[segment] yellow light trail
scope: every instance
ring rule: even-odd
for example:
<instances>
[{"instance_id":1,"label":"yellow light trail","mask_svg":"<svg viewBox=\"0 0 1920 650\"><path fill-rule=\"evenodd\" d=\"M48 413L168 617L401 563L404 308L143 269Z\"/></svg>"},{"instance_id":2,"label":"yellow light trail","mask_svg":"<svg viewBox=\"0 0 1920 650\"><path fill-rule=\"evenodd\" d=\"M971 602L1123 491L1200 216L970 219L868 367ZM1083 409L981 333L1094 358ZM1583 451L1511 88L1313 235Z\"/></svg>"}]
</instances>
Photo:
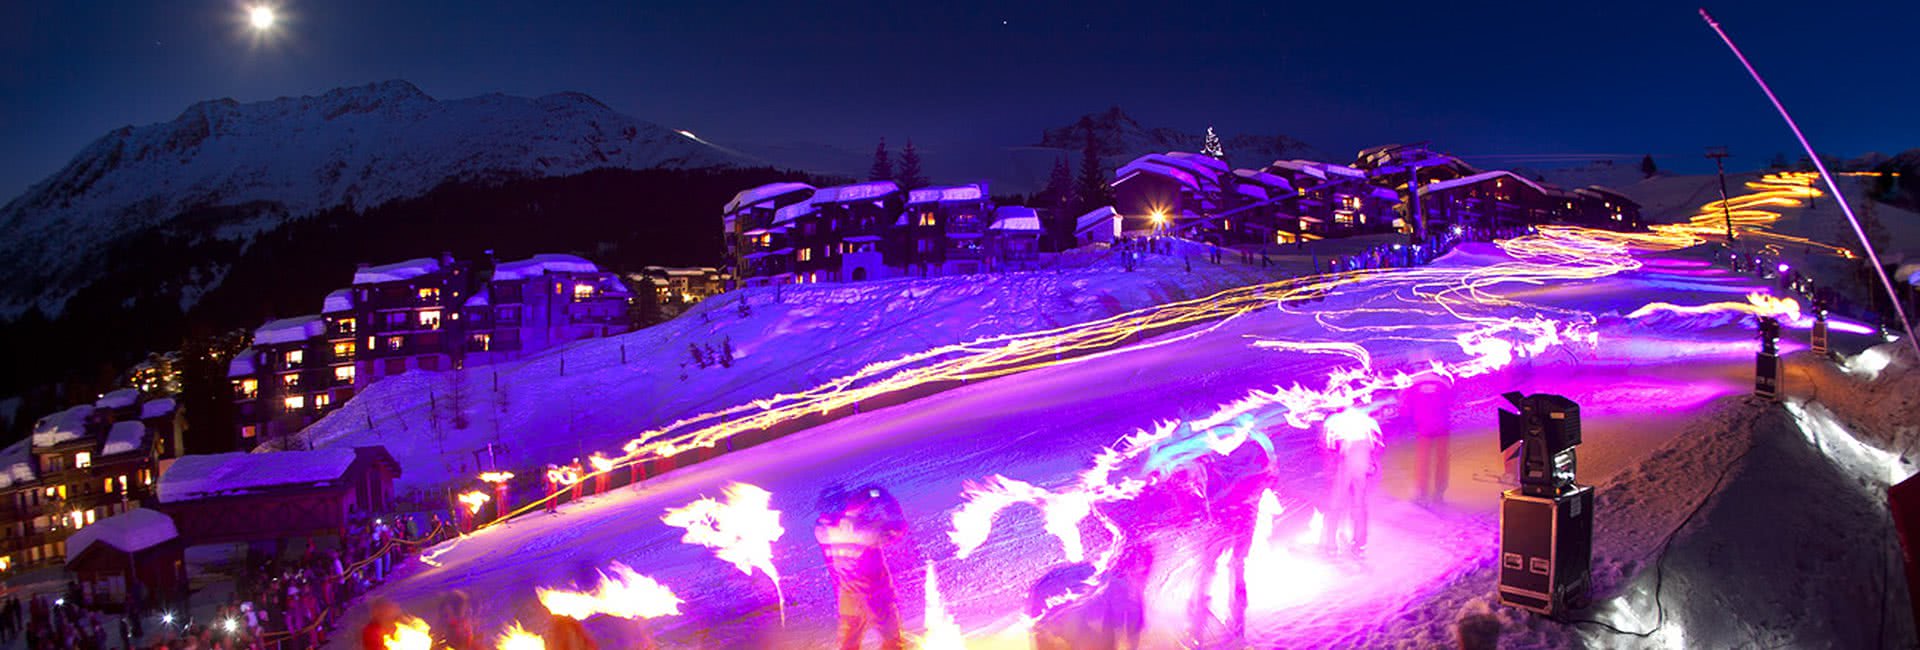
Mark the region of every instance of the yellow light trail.
<instances>
[{"instance_id":1,"label":"yellow light trail","mask_svg":"<svg viewBox=\"0 0 1920 650\"><path fill-rule=\"evenodd\" d=\"M1810 172L1780 172L1765 175L1761 179L1744 183L1749 193L1707 203L1684 224L1655 225L1650 228L1657 233L1688 234L1703 238L1724 237L1729 219L1739 235L1753 236L1773 242L1806 246L1851 259L1854 254L1850 249L1771 231L1770 227L1783 217L1776 209L1805 207L1805 201L1825 195L1815 185L1819 180L1819 174Z\"/></svg>"}]
</instances>

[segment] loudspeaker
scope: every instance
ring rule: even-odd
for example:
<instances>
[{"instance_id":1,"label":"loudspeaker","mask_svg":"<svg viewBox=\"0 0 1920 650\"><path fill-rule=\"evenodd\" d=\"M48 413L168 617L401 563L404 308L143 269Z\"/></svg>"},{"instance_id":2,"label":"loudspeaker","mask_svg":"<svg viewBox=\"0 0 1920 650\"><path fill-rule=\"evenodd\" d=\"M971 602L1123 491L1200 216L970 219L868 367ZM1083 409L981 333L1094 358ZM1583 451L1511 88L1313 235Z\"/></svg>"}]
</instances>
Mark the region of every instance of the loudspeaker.
<instances>
[{"instance_id":1,"label":"loudspeaker","mask_svg":"<svg viewBox=\"0 0 1920 650\"><path fill-rule=\"evenodd\" d=\"M1780 370L1778 356L1774 353L1762 352L1757 355L1756 364L1756 374L1755 395L1768 400L1779 401Z\"/></svg>"},{"instance_id":2,"label":"loudspeaker","mask_svg":"<svg viewBox=\"0 0 1920 650\"><path fill-rule=\"evenodd\" d=\"M1531 496L1519 490L1508 490L1503 494L1500 522L1500 557L1498 595L1501 603L1560 618L1570 610L1585 608L1589 598L1593 521L1593 487L1575 485L1556 496Z\"/></svg>"}]
</instances>

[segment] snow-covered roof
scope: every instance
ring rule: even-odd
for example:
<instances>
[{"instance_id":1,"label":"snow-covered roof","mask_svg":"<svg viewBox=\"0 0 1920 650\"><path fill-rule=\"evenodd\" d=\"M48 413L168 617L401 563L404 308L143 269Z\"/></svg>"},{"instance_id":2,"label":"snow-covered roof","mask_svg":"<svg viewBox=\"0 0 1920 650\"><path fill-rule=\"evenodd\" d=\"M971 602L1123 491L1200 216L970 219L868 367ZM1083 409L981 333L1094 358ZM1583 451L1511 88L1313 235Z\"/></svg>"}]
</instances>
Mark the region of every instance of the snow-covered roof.
<instances>
[{"instance_id":1,"label":"snow-covered roof","mask_svg":"<svg viewBox=\"0 0 1920 650\"><path fill-rule=\"evenodd\" d=\"M465 301L464 306L469 307L484 307L490 305L490 294L488 288L483 287L471 296Z\"/></svg>"},{"instance_id":2,"label":"snow-covered roof","mask_svg":"<svg viewBox=\"0 0 1920 650\"><path fill-rule=\"evenodd\" d=\"M815 210L812 199L810 199L779 208L775 212L773 224L778 224L792 221Z\"/></svg>"},{"instance_id":3,"label":"snow-covered roof","mask_svg":"<svg viewBox=\"0 0 1920 650\"><path fill-rule=\"evenodd\" d=\"M252 453L240 452L204 455L189 455L178 458L161 477L156 491L160 502L165 503L244 493L267 488L325 483L341 478L356 459L356 452L350 448L326 448L317 450Z\"/></svg>"},{"instance_id":4,"label":"snow-covered roof","mask_svg":"<svg viewBox=\"0 0 1920 650\"><path fill-rule=\"evenodd\" d=\"M1366 172L1355 168L1316 161L1294 159L1296 160L1275 160L1269 167L1276 167L1290 170L1320 179L1325 180L1331 175L1337 175L1352 178L1365 178Z\"/></svg>"},{"instance_id":5,"label":"snow-covered roof","mask_svg":"<svg viewBox=\"0 0 1920 650\"><path fill-rule=\"evenodd\" d=\"M1241 184L1236 186L1235 190L1239 193L1260 200L1265 200L1269 198L1268 194L1265 188L1259 185L1251 184Z\"/></svg>"},{"instance_id":6,"label":"snow-covered roof","mask_svg":"<svg viewBox=\"0 0 1920 650\"><path fill-rule=\"evenodd\" d=\"M137 402L139 395L139 390L131 388L124 388L108 392L96 401L94 407L102 409L115 409L128 407Z\"/></svg>"},{"instance_id":7,"label":"snow-covered roof","mask_svg":"<svg viewBox=\"0 0 1920 650\"><path fill-rule=\"evenodd\" d=\"M1100 206L1076 218L1076 233L1082 233L1105 224L1111 224L1118 213L1112 206Z\"/></svg>"},{"instance_id":8,"label":"snow-covered roof","mask_svg":"<svg viewBox=\"0 0 1920 650\"><path fill-rule=\"evenodd\" d=\"M1217 174L1226 174L1229 170L1229 166L1223 161L1208 155L1190 152L1167 152L1167 156L1212 168Z\"/></svg>"},{"instance_id":9,"label":"snow-covered roof","mask_svg":"<svg viewBox=\"0 0 1920 650\"><path fill-rule=\"evenodd\" d=\"M993 211L994 219L989 230L1020 232L1042 232L1043 227L1035 209L1030 207L1022 206L1000 206Z\"/></svg>"},{"instance_id":10,"label":"snow-covered roof","mask_svg":"<svg viewBox=\"0 0 1920 650\"><path fill-rule=\"evenodd\" d=\"M254 345L270 345L295 343L323 335L326 327L324 319L317 315L306 315L297 317L270 321L254 331L253 339Z\"/></svg>"},{"instance_id":11,"label":"snow-covered roof","mask_svg":"<svg viewBox=\"0 0 1920 650\"><path fill-rule=\"evenodd\" d=\"M911 190L908 197L908 204L950 201L970 201L983 199L984 193L982 189L977 183L959 186L937 186Z\"/></svg>"},{"instance_id":12,"label":"snow-covered roof","mask_svg":"<svg viewBox=\"0 0 1920 650\"><path fill-rule=\"evenodd\" d=\"M776 198L782 195L794 192L814 189L811 185L795 182L781 182L759 186L738 192L723 208L724 213L733 213L743 208L750 207Z\"/></svg>"},{"instance_id":13,"label":"snow-covered roof","mask_svg":"<svg viewBox=\"0 0 1920 650\"><path fill-rule=\"evenodd\" d=\"M1401 200L1399 193L1389 188L1375 186L1368 191L1374 198L1397 203Z\"/></svg>"},{"instance_id":14,"label":"snow-covered roof","mask_svg":"<svg viewBox=\"0 0 1920 650\"><path fill-rule=\"evenodd\" d=\"M679 267L647 266L643 268L643 272L650 275L661 275L677 277L701 277L718 273L718 269L711 267Z\"/></svg>"},{"instance_id":15,"label":"snow-covered roof","mask_svg":"<svg viewBox=\"0 0 1920 650\"><path fill-rule=\"evenodd\" d=\"M400 262L358 269L353 278L354 285L403 281L408 280L439 271L441 267L439 260L431 258L418 258Z\"/></svg>"},{"instance_id":16,"label":"snow-covered roof","mask_svg":"<svg viewBox=\"0 0 1920 650\"><path fill-rule=\"evenodd\" d=\"M1495 170L1444 181L1435 182L1424 185L1420 188L1419 193L1424 196L1432 192L1443 191L1459 187L1471 185L1497 178L1511 178L1543 194L1548 194L1548 190L1537 183L1524 177L1505 170Z\"/></svg>"},{"instance_id":17,"label":"snow-covered roof","mask_svg":"<svg viewBox=\"0 0 1920 650\"><path fill-rule=\"evenodd\" d=\"M15 484L30 482L36 479L29 440L21 440L0 451L0 488L11 487Z\"/></svg>"},{"instance_id":18,"label":"snow-covered roof","mask_svg":"<svg viewBox=\"0 0 1920 650\"><path fill-rule=\"evenodd\" d=\"M517 281L539 276L545 273L596 273L600 269L592 262L577 256L565 254L539 254L523 260L501 263L496 266L491 279L495 281Z\"/></svg>"},{"instance_id":19,"label":"snow-covered roof","mask_svg":"<svg viewBox=\"0 0 1920 650\"><path fill-rule=\"evenodd\" d=\"M141 405L140 419L147 419L169 415L173 413L177 407L175 400L171 398L162 398L149 401Z\"/></svg>"},{"instance_id":20,"label":"snow-covered roof","mask_svg":"<svg viewBox=\"0 0 1920 650\"><path fill-rule=\"evenodd\" d=\"M334 313L350 311L354 308L353 292L349 289L339 289L328 293L324 298L322 313Z\"/></svg>"},{"instance_id":21,"label":"snow-covered roof","mask_svg":"<svg viewBox=\"0 0 1920 650\"><path fill-rule=\"evenodd\" d=\"M122 553L136 553L177 538L178 530L171 517L158 511L144 508L136 508L82 527L66 539L66 561L71 563L96 542L105 544Z\"/></svg>"},{"instance_id":22,"label":"snow-covered roof","mask_svg":"<svg viewBox=\"0 0 1920 650\"><path fill-rule=\"evenodd\" d=\"M869 182L823 188L816 191L812 198L812 203L841 203L854 201L879 199L891 194L899 192L899 187L894 181L873 181Z\"/></svg>"},{"instance_id":23,"label":"snow-covered roof","mask_svg":"<svg viewBox=\"0 0 1920 650\"><path fill-rule=\"evenodd\" d=\"M36 421L31 435L32 447L45 447L76 439L85 434L85 426L87 418L94 411L94 406L83 404L45 416Z\"/></svg>"},{"instance_id":24,"label":"snow-covered roof","mask_svg":"<svg viewBox=\"0 0 1920 650\"><path fill-rule=\"evenodd\" d=\"M1171 178L1194 191L1200 191L1200 185L1193 175L1185 171L1164 165L1146 161L1137 161L1132 162L1116 171L1117 180L1111 184L1116 187L1139 174L1148 174Z\"/></svg>"},{"instance_id":25,"label":"snow-covered roof","mask_svg":"<svg viewBox=\"0 0 1920 650\"><path fill-rule=\"evenodd\" d=\"M104 456L133 452L139 450L145 437L146 427L142 422L135 420L115 422L108 432L106 440L100 453Z\"/></svg>"},{"instance_id":26,"label":"snow-covered roof","mask_svg":"<svg viewBox=\"0 0 1920 650\"><path fill-rule=\"evenodd\" d=\"M1259 184L1270 189L1281 189L1291 193L1294 189L1292 184L1284 178L1260 170L1240 169L1234 171L1234 174L1244 180Z\"/></svg>"},{"instance_id":27,"label":"snow-covered roof","mask_svg":"<svg viewBox=\"0 0 1920 650\"><path fill-rule=\"evenodd\" d=\"M259 352L256 348L249 347L236 354L229 363L228 377L239 377L253 375L258 372L257 359Z\"/></svg>"}]
</instances>

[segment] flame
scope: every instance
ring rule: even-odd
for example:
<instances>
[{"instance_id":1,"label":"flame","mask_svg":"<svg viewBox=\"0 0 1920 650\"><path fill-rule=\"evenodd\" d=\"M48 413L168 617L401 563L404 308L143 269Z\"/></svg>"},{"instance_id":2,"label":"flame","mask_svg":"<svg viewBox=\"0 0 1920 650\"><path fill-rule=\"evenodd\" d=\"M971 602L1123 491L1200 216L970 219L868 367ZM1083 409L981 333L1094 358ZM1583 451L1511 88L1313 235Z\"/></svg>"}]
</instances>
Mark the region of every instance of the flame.
<instances>
[{"instance_id":1,"label":"flame","mask_svg":"<svg viewBox=\"0 0 1920 650\"><path fill-rule=\"evenodd\" d=\"M470 491L458 495L457 499L467 510L471 514L477 514L485 503L491 500L490 494L480 491Z\"/></svg>"},{"instance_id":2,"label":"flame","mask_svg":"<svg viewBox=\"0 0 1920 650\"><path fill-rule=\"evenodd\" d=\"M1638 319L1655 313L1668 312L1679 314L1741 313L1764 317L1772 316L1788 321L1798 320L1802 312L1798 301L1790 297L1774 297L1758 291L1747 295L1747 302L1719 302L1693 306L1682 306L1664 302L1650 303L1628 314L1628 319Z\"/></svg>"},{"instance_id":3,"label":"flame","mask_svg":"<svg viewBox=\"0 0 1920 650\"><path fill-rule=\"evenodd\" d=\"M1349 408L1327 418L1324 424L1325 443L1328 448L1334 448L1340 443L1369 441L1375 444L1381 444L1381 428L1378 422L1363 409Z\"/></svg>"},{"instance_id":4,"label":"flame","mask_svg":"<svg viewBox=\"0 0 1920 650\"><path fill-rule=\"evenodd\" d=\"M545 643L543 638L527 631L516 621L508 626L497 640L496 645L497 650L545 650Z\"/></svg>"},{"instance_id":5,"label":"flame","mask_svg":"<svg viewBox=\"0 0 1920 650\"><path fill-rule=\"evenodd\" d=\"M596 472L605 472L613 469L616 465L615 461L604 457L597 453L593 453L588 460Z\"/></svg>"},{"instance_id":6,"label":"flame","mask_svg":"<svg viewBox=\"0 0 1920 650\"><path fill-rule=\"evenodd\" d=\"M548 480L558 485L571 485L579 481L578 474L569 467L549 468L546 472Z\"/></svg>"},{"instance_id":7,"label":"flame","mask_svg":"<svg viewBox=\"0 0 1920 650\"><path fill-rule=\"evenodd\" d=\"M709 498L702 498L679 508L669 509L662 518L668 525L685 529L682 542L713 548L717 557L731 563L749 576L757 568L778 584L780 576L772 562L772 544L786 532L780 523L780 511L770 509L771 493L754 485L733 482L723 490L724 502Z\"/></svg>"},{"instance_id":8,"label":"flame","mask_svg":"<svg viewBox=\"0 0 1920 650\"><path fill-rule=\"evenodd\" d=\"M598 572L599 582L591 592L582 592L560 589L536 588L536 597L551 614L583 620L599 614L626 619L645 619L680 614L679 607L683 602L668 588L616 561L609 566L611 573Z\"/></svg>"},{"instance_id":9,"label":"flame","mask_svg":"<svg viewBox=\"0 0 1920 650\"><path fill-rule=\"evenodd\" d=\"M966 644L965 636L952 614L946 611L938 586L938 579L933 563L929 562L925 564L925 582L924 580L926 634L919 647L923 650L965 650Z\"/></svg>"},{"instance_id":10,"label":"flame","mask_svg":"<svg viewBox=\"0 0 1920 650\"><path fill-rule=\"evenodd\" d=\"M396 624L396 630L383 638L384 647L390 650L432 650L432 640L430 627L425 621L411 617L402 617Z\"/></svg>"},{"instance_id":11,"label":"flame","mask_svg":"<svg viewBox=\"0 0 1920 650\"><path fill-rule=\"evenodd\" d=\"M482 472L478 477L480 481L497 484L509 482L515 477L512 472L499 471L501 472Z\"/></svg>"}]
</instances>

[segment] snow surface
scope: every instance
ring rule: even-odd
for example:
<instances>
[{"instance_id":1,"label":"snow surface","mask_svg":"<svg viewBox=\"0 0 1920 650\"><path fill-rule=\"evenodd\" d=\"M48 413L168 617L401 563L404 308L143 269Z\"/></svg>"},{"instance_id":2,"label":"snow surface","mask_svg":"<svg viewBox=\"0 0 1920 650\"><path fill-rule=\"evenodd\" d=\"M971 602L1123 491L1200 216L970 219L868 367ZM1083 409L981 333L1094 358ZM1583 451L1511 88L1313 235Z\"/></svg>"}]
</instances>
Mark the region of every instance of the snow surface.
<instances>
[{"instance_id":1,"label":"snow surface","mask_svg":"<svg viewBox=\"0 0 1920 650\"><path fill-rule=\"evenodd\" d=\"M1750 319L1734 316L1665 317L1633 322L1621 316L1653 300L1702 305L1763 288L1762 281L1710 268L1699 251L1645 256L1646 267L1610 278L1475 287L1519 302L1480 307L1485 315L1592 313L1601 344L1553 349L1496 373L1461 382L1451 439L1453 487L1440 507L1411 505L1411 444L1390 424L1386 470L1373 515L1376 539L1366 561L1319 562L1290 549L1325 478L1312 431L1276 430L1283 468L1279 492L1288 505L1253 583L1251 642L1258 647L1440 647L1450 645L1453 621L1473 607L1494 609L1509 631L1505 647L1725 647L1778 644L1858 647L1901 628L1869 633L1881 607L1903 612L1903 601L1861 597L1856 583L1885 565L1837 551L1868 540L1885 549L1884 519L1857 496L1873 486L1848 487L1783 409L1746 406L1755 347ZM1253 390L1296 381L1310 385L1350 362L1339 357L1262 349L1260 340L1362 342L1377 367L1399 367L1460 354L1447 333L1458 325L1446 312L1407 311L1417 281L1389 273L1338 290L1322 302L1282 305L1133 349L974 384L918 400L841 419L543 516L526 517L436 549L436 566L412 569L378 591L424 613L448 587L492 594L475 612L481 630L540 619L532 587L567 583L584 571L618 560L668 585L686 601L683 616L653 621L652 630L668 646L813 647L831 640L834 600L820 554L802 532L776 543L787 623L781 626L767 578L742 574L655 521L660 514L739 480L769 489L788 529L803 529L818 494L831 483L884 485L899 497L912 523L911 541L888 552L908 629L921 630L922 562L932 561L949 608L976 647L1028 647L1014 619L1033 581L1064 559L1034 510L1017 507L1001 514L991 537L968 560L956 560L946 528L964 482L998 474L1044 486L1070 481L1099 449L1152 422L1208 410ZM1613 637L1488 605L1501 469L1494 418L1501 391L1562 393L1582 404L1586 432L1579 463L1582 479L1600 486L1596 614L1635 630L1651 626L1647 567L1662 538L1709 493L1717 469L1739 460L1717 502L1675 543L1666 567L1667 625L1650 641ZM1146 648L1179 644L1198 557L1190 514L1145 500L1109 513L1152 547ZM838 348L874 303L919 307L888 292L840 304L812 330ZM1481 269L1500 264L1505 255L1474 245L1443 258L1436 268ZM544 437L588 437L594 428L511 428L519 445ZM631 645L635 629L618 622L588 621L604 644ZM596 385L594 398L632 409L626 385ZM1833 530L1837 525L1861 528L1837 540L1777 531ZM995 302L1023 295L1013 285L971 299ZM1714 569L1721 557L1739 562L1735 571ZM650 395L711 390L668 387ZM1381 337L1383 326L1415 333ZM1785 349L1803 349L1794 330ZM1095 285L1110 290L1128 275Z\"/></svg>"},{"instance_id":2,"label":"snow surface","mask_svg":"<svg viewBox=\"0 0 1920 650\"><path fill-rule=\"evenodd\" d=\"M159 398L141 404L140 417L142 420L171 415L177 407L174 398Z\"/></svg>"},{"instance_id":3,"label":"snow surface","mask_svg":"<svg viewBox=\"0 0 1920 650\"><path fill-rule=\"evenodd\" d=\"M224 99L196 103L170 122L113 129L83 149L64 167L0 208L9 236L0 242L0 317L13 318L35 304L51 315L60 313L67 298L94 277L114 243L163 226L185 211L205 207L237 207L240 214L216 230L243 241L291 220L344 204L361 210L401 198L419 196L447 181L570 175L601 168L694 168L757 164L752 158L687 138L661 126L625 116L581 93L561 93L531 98L495 94L439 101L404 81L388 81L308 96L247 103Z\"/></svg>"},{"instance_id":4,"label":"snow surface","mask_svg":"<svg viewBox=\"0 0 1920 650\"><path fill-rule=\"evenodd\" d=\"M37 448L49 446L76 439L85 434L85 422L95 408L91 405L79 405L43 417L35 423L31 436L32 445Z\"/></svg>"},{"instance_id":5,"label":"snow surface","mask_svg":"<svg viewBox=\"0 0 1920 650\"><path fill-rule=\"evenodd\" d=\"M1543 193L1548 193L1547 189L1538 183L1510 171L1502 170L1495 170L1444 181L1429 183L1422 186L1418 192L1422 195L1470 185L1498 178L1510 178Z\"/></svg>"},{"instance_id":6,"label":"snow surface","mask_svg":"<svg viewBox=\"0 0 1920 650\"><path fill-rule=\"evenodd\" d=\"M272 345L302 342L324 334L326 325L324 319L316 314L270 321L254 331L253 342L257 345Z\"/></svg>"},{"instance_id":7,"label":"snow surface","mask_svg":"<svg viewBox=\"0 0 1920 650\"><path fill-rule=\"evenodd\" d=\"M161 475L156 492L160 502L165 503L247 492L253 490L272 487L323 483L339 479L354 461L357 453L351 448L332 448L307 451L292 451L268 453L231 453L181 456Z\"/></svg>"},{"instance_id":8,"label":"snow surface","mask_svg":"<svg viewBox=\"0 0 1920 650\"><path fill-rule=\"evenodd\" d=\"M502 263L497 265L491 278L492 281L514 281L537 277L544 273L594 273L599 271L599 267L592 262L578 256L566 254L538 254L527 259Z\"/></svg>"},{"instance_id":9,"label":"snow surface","mask_svg":"<svg viewBox=\"0 0 1920 650\"><path fill-rule=\"evenodd\" d=\"M4 472L0 472L0 488L10 487L17 483L28 483L37 478L29 439L19 441L0 450L0 466L4 466Z\"/></svg>"},{"instance_id":10,"label":"snow surface","mask_svg":"<svg viewBox=\"0 0 1920 650\"><path fill-rule=\"evenodd\" d=\"M810 201L815 204L842 203L863 200L874 200L900 191L900 186L892 181L872 181L861 183L821 188L816 191Z\"/></svg>"},{"instance_id":11,"label":"snow surface","mask_svg":"<svg viewBox=\"0 0 1920 650\"><path fill-rule=\"evenodd\" d=\"M981 200L984 195L982 188L976 184L971 185L926 187L909 191L908 204L914 204L951 201L968 201Z\"/></svg>"},{"instance_id":12,"label":"snow surface","mask_svg":"<svg viewBox=\"0 0 1920 650\"><path fill-rule=\"evenodd\" d=\"M96 409L117 409L132 406L139 399L139 390L131 388L115 389L105 394L96 401L94 405Z\"/></svg>"},{"instance_id":13,"label":"snow surface","mask_svg":"<svg viewBox=\"0 0 1920 650\"><path fill-rule=\"evenodd\" d=\"M352 283L355 285L405 281L439 271L441 267L440 261L434 258L417 258L409 260L359 269L354 274Z\"/></svg>"},{"instance_id":14,"label":"snow surface","mask_svg":"<svg viewBox=\"0 0 1920 650\"><path fill-rule=\"evenodd\" d=\"M1035 208L1020 206L1001 206L996 208L993 213L993 223L989 226L989 230L1039 232L1043 229Z\"/></svg>"},{"instance_id":15,"label":"snow surface","mask_svg":"<svg viewBox=\"0 0 1920 650\"><path fill-rule=\"evenodd\" d=\"M100 452L101 456L107 456L136 451L142 447L142 442L145 437L146 429L144 423L136 420L115 422L109 429L106 440Z\"/></svg>"},{"instance_id":16,"label":"snow surface","mask_svg":"<svg viewBox=\"0 0 1920 650\"><path fill-rule=\"evenodd\" d=\"M229 362L228 377L242 377L258 373L257 363L260 352L257 348L249 347L236 354Z\"/></svg>"},{"instance_id":17,"label":"snow surface","mask_svg":"<svg viewBox=\"0 0 1920 650\"><path fill-rule=\"evenodd\" d=\"M102 519L76 530L66 541L66 561L70 563L95 542L104 543L116 550L126 553L135 553L155 546L178 537L178 530L170 516L151 509L135 508L123 513Z\"/></svg>"},{"instance_id":18,"label":"snow surface","mask_svg":"<svg viewBox=\"0 0 1920 650\"><path fill-rule=\"evenodd\" d=\"M323 301L322 313L328 314L351 311L354 307L353 293L351 289L343 289L333 290L327 294Z\"/></svg>"},{"instance_id":19,"label":"snow surface","mask_svg":"<svg viewBox=\"0 0 1920 650\"><path fill-rule=\"evenodd\" d=\"M730 214L744 208L751 207L789 193L814 189L812 185L795 182L780 182L760 186L740 191L723 207L723 212Z\"/></svg>"}]
</instances>

